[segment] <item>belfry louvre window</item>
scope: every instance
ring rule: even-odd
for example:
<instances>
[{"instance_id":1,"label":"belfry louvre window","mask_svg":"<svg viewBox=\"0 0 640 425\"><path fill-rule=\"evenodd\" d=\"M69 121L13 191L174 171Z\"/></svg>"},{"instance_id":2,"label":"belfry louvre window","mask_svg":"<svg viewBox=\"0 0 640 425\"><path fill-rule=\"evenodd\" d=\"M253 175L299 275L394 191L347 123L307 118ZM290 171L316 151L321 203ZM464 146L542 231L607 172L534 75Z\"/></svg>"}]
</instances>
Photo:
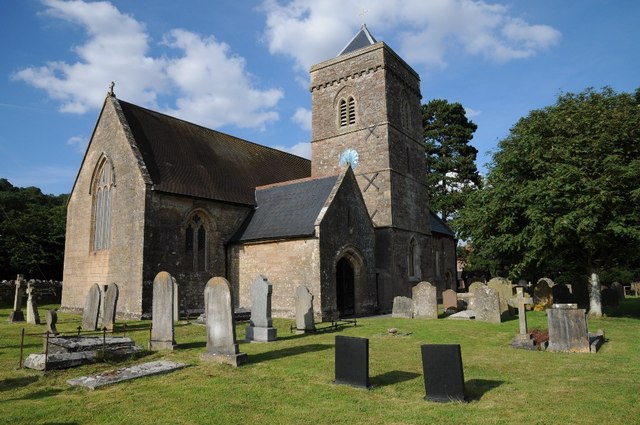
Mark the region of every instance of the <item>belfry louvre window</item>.
<instances>
[{"instance_id":1,"label":"belfry louvre window","mask_svg":"<svg viewBox=\"0 0 640 425\"><path fill-rule=\"evenodd\" d=\"M96 251L109 249L110 245L111 224L112 210L112 202L114 183L114 175L112 165L108 159L103 158L98 171L93 193L94 216L93 249Z\"/></svg>"},{"instance_id":2,"label":"belfry louvre window","mask_svg":"<svg viewBox=\"0 0 640 425\"><path fill-rule=\"evenodd\" d=\"M207 232L204 221L202 219L198 214L194 214L189 222L188 222L185 233L185 250L187 266L191 265L194 272L205 271L207 270Z\"/></svg>"},{"instance_id":3,"label":"belfry louvre window","mask_svg":"<svg viewBox=\"0 0 640 425\"><path fill-rule=\"evenodd\" d=\"M339 102L340 126L343 127L350 125L355 124L356 120L355 105L355 100L352 96L347 99L341 99L340 104Z\"/></svg>"}]
</instances>

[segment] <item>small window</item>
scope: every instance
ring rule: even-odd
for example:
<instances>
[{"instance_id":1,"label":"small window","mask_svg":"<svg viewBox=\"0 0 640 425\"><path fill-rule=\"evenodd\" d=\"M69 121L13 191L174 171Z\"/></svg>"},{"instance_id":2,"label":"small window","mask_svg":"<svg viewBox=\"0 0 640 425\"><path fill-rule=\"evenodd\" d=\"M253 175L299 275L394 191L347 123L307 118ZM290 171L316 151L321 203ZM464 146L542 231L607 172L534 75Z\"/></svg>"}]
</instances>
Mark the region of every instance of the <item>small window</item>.
<instances>
[{"instance_id":1,"label":"small window","mask_svg":"<svg viewBox=\"0 0 640 425\"><path fill-rule=\"evenodd\" d=\"M208 237L206 227L204 222L200 215L194 214L189 221L185 230L185 261L188 267L191 265L192 270L195 272L205 271L208 269L207 260L207 239Z\"/></svg>"},{"instance_id":2,"label":"small window","mask_svg":"<svg viewBox=\"0 0 640 425\"><path fill-rule=\"evenodd\" d=\"M400 110L401 118L401 123L402 127L408 130L410 129L411 125L411 116L409 106L407 99L403 97L401 101L400 107L401 111Z\"/></svg>"},{"instance_id":3,"label":"small window","mask_svg":"<svg viewBox=\"0 0 640 425\"><path fill-rule=\"evenodd\" d=\"M355 124L356 120L355 107L355 101L353 97L349 97L348 102L348 121L349 125Z\"/></svg>"},{"instance_id":4,"label":"small window","mask_svg":"<svg viewBox=\"0 0 640 425\"><path fill-rule=\"evenodd\" d=\"M347 99L341 99L339 103L339 118L340 126L343 127L355 124L356 122L355 99L351 96Z\"/></svg>"},{"instance_id":5,"label":"small window","mask_svg":"<svg viewBox=\"0 0 640 425\"><path fill-rule=\"evenodd\" d=\"M342 99L340 102L340 126L343 127L347 125L348 124L347 105L347 104L346 100Z\"/></svg>"},{"instance_id":6,"label":"small window","mask_svg":"<svg viewBox=\"0 0 640 425\"><path fill-rule=\"evenodd\" d=\"M93 234L93 251L108 250L110 246L112 200L114 184L114 175L112 166L110 162L107 158L103 158L97 174L97 180L94 182L93 193L94 229Z\"/></svg>"},{"instance_id":7,"label":"small window","mask_svg":"<svg viewBox=\"0 0 640 425\"><path fill-rule=\"evenodd\" d=\"M415 278L419 279L421 277L420 262L420 248L417 243L416 238L412 237L409 243L408 251L407 255L408 273L409 278Z\"/></svg>"}]
</instances>

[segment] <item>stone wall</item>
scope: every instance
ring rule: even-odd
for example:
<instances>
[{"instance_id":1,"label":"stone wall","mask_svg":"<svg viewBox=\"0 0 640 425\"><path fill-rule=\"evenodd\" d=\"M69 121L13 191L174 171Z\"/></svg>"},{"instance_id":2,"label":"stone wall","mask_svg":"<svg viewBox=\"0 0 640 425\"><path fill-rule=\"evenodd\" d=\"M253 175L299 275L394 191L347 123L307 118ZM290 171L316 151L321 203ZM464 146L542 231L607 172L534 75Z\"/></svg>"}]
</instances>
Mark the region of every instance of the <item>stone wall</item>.
<instances>
[{"instance_id":1,"label":"stone wall","mask_svg":"<svg viewBox=\"0 0 640 425\"><path fill-rule=\"evenodd\" d=\"M26 301L28 297L26 293L27 284L31 281L34 285L34 296L39 305L46 304L58 304L61 302L62 290L62 281L31 279L23 281L23 301L22 303L23 309L26 309ZM0 283L0 305L6 306L12 308L15 295L15 280L2 280Z\"/></svg>"}]
</instances>

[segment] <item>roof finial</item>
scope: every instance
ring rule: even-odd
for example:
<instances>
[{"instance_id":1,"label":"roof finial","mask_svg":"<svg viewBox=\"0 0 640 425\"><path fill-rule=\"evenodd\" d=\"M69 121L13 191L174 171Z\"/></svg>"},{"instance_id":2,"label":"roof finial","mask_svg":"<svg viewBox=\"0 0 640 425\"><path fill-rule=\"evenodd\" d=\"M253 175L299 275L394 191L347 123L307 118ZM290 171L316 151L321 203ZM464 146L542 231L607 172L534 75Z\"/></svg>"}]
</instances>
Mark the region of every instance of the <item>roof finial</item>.
<instances>
[{"instance_id":1,"label":"roof finial","mask_svg":"<svg viewBox=\"0 0 640 425\"><path fill-rule=\"evenodd\" d=\"M365 21L365 17L369 10L363 9L362 10L359 14L362 20L362 26L364 27L366 26Z\"/></svg>"},{"instance_id":2,"label":"roof finial","mask_svg":"<svg viewBox=\"0 0 640 425\"><path fill-rule=\"evenodd\" d=\"M108 96L113 97L115 97L114 90L115 83L112 81L109 86L109 89Z\"/></svg>"}]
</instances>

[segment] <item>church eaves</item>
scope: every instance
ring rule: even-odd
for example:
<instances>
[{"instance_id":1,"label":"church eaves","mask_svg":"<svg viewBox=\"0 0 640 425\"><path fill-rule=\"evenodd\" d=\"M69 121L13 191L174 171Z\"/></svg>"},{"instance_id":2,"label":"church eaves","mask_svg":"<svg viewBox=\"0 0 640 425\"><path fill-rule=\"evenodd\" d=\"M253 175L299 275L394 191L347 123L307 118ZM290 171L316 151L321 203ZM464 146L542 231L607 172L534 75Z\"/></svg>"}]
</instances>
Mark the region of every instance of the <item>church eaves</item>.
<instances>
[{"instance_id":1,"label":"church eaves","mask_svg":"<svg viewBox=\"0 0 640 425\"><path fill-rule=\"evenodd\" d=\"M363 24L360 30L352 39L342 50L337 56L345 55L365 47L375 44L377 41L371 34L365 24Z\"/></svg>"}]
</instances>

